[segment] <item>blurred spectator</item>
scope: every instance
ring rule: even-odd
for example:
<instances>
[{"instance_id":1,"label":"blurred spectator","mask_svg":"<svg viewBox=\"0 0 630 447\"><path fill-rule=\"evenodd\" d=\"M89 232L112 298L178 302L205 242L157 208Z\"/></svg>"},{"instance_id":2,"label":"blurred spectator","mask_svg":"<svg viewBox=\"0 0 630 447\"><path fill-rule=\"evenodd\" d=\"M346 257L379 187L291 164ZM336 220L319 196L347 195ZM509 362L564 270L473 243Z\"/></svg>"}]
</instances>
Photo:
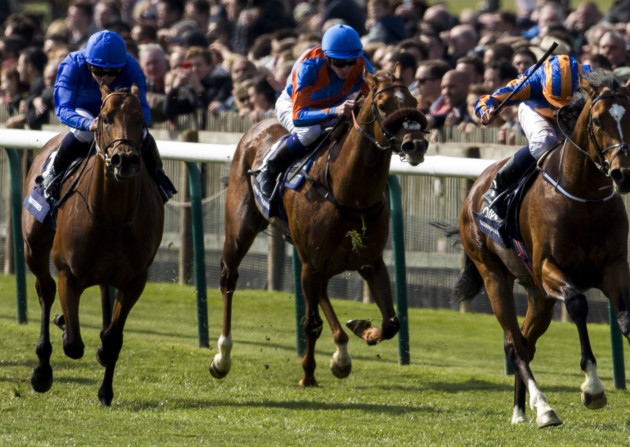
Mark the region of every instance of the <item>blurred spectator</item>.
<instances>
[{"instance_id":1,"label":"blurred spectator","mask_svg":"<svg viewBox=\"0 0 630 447\"><path fill-rule=\"evenodd\" d=\"M579 3L575 10L566 17L565 26L572 36L572 46L573 54L579 55L583 53L583 48L586 44L586 31L602 19L602 14L596 3L589 1L586 1Z\"/></svg>"},{"instance_id":2,"label":"blurred spectator","mask_svg":"<svg viewBox=\"0 0 630 447\"><path fill-rule=\"evenodd\" d=\"M169 28L177 22L183 19L184 11L184 2L180 0L157 0L155 11L156 11L156 23L159 28Z\"/></svg>"},{"instance_id":3,"label":"blurred spectator","mask_svg":"<svg viewBox=\"0 0 630 447\"><path fill-rule=\"evenodd\" d=\"M493 92L504 86L513 79L515 79L519 74L516 68L510 62L503 60L496 60L487 64L484 73L484 85L492 92Z\"/></svg>"},{"instance_id":4,"label":"blurred spectator","mask_svg":"<svg viewBox=\"0 0 630 447\"><path fill-rule=\"evenodd\" d=\"M480 57L472 55L468 55L459 58L456 62L455 70L463 71L468 73L472 84L482 84L484 79L484 74L485 68L482 60Z\"/></svg>"},{"instance_id":5,"label":"blurred spectator","mask_svg":"<svg viewBox=\"0 0 630 447\"><path fill-rule=\"evenodd\" d=\"M232 95L233 108L238 112L239 117L244 118L249 117L254 108L253 104L249 95L249 89L254 83L254 78L247 78L234 84Z\"/></svg>"},{"instance_id":6,"label":"blurred spectator","mask_svg":"<svg viewBox=\"0 0 630 447\"><path fill-rule=\"evenodd\" d=\"M508 43L496 42L486 47L483 53L483 61L486 66L493 61L503 60L506 61L511 62L514 51L512 47Z\"/></svg>"},{"instance_id":7,"label":"blurred spectator","mask_svg":"<svg viewBox=\"0 0 630 447\"><path fill-rule=\"evenodd\" d=\"M65 20L67 26L70 31L70 43L79 49L85 46L89 38L96 30L96 29L93 19L94 7L90 0L74 0L70 5L67 12Z\"/></svg>"},{"instance_id":8,"label":"blurred spectator","mask_svg":"<svg viewBox=\"0 0 630 447\"><path fill-rule=\"evenodd\" d=\"M608 58L613 69L627 65L627 60L626 41L623 35L616 31L609 31L604 33L598 43L598 53L603 55Z\"/></svg>"},{"instance_id":9,"label":"blurred spectator","mask_svg":"<svg viewBox=\"0 0 630 447\"><path fill-rule=\"evenodd\" d=\"M28 87L28 93L26 99L26 105L22 119L22 124L25 122L29 109L33 109L33 100L41 95L45 87L44 83L43 74L45 68L48 61L45 53L40 47L32 46L25 49L21 54L18 60L17 67L21 82ZM30 125L32 129L40 130L43 123L47 121L48 115L40 117L40 120L33 119Z\"/></svg>"},{"instance_id":10,"label":"blurred spectator","mask_svg":"<svg viewBox=\"0 0 630 447\"><path fill-rule=\"evenodd\" d=\"M319 0L319 8L321 12L319 21L322 32L325 32L324 24L332 19L339 19L354 29L361 37L367 33L365 26L366 22L366 13L363 7L356 0Z\"/></svg>"},{"instance_id":11,"label":"blurred spectator","mask_svg":"<svg viewBox=\"0 0 630 447\"><path fill-rule=\"evenodd\" d=\"M249 79L253 78L258 74L258 70L255 64L245 56L237 56L232 62L230 71L233 85L236 85L237 83L249 78Z\"/></svg>"},{"instance_id":12,"label":"blurred spectator","mask_svg":"<svg viewBox=\"0 0 630 447\"><path fill-rule=\"evenodd\" d=\"M317 20L318 12L316 8L312 3L308 2L301 2L294 6L293 13L293 17L296 25L296 29L299 33L304 32L309 32L314 31L317 27Z\"/></svg>"},{"instance_id":13,"label":"blurred spectator","mask_svg":"<svg viewBox=\"0 0 630 447\"><path fill-rule=\"evenodd\" d=\"M470 122L471 118L467 110L467 105L466 101L470 84L470 79L467 73L455 70L450 70L442 77L441 90L445 103L450 109L445 115L430 114L432 128L438 128L444 126L452 126L457 125L463 122Z\"/></svg>"},{"instance_id":14,"label":"blurred spectator","mask_svg":"<svg viewBox=\"0 0 630 447\"><path fill-rule=\"evenodd\" d=\"M150 23L137 23L132 27L131 34L131 38L135 41L137 45L141 45L151 43L158 43L157 25Z\"/></svg>"},{"instance_id":15,"label":"blurred spectator","mask_svg":"<svg viewBox=\"0 0 630 447\"><path fill-rule=\"evenodd\" d=\"M265 77L261 76L253 80L252 85L248 87L247 94L248 92L249 99L254 109L248 114L253 123L267 118L275 116L276 91L274 89Z\"/></svg>"},{"instance_id":16,"label":"blurred spectator","mask_svg":"<svg viewBox=\"0 0 630 447\"><path fill-rule=\"evenodd\" d=\"M473 51L477 44L478 40L478 34L471 25L457 25L451 29L448 35L447 57L447 61L454 69L459 58L467 55Z\"/></svg>"},{"instance_id":17,"label":"blurred spectator","mask_svg":"<svg viewBox=\"0 0 630 447\"><path fill-rule=\"evenodd\" d=\"M21 51L26 47L26 41L20 35L11 35L7 36L3 36L0 40L0 53L2 56L2 69L12 66L15 66Z\"/></svg>"},{"instance_id":18,"label":"blurred spectator","mask_svg":"<svg viewBox=\"0 0 630 447\"><path fill-rule=\"evenodd\" d=\"M142 44L139 48L139 64L146 78L147 83L146 96L151 112L152 123L165 121L168 117L163 114L163 110L165 98L166 86L165 78L169 68L167 54L159 44L155 43Z\"/></svg>"},{"instance_id":19,"label":"blurred spectator","mask_svg":"<svg viewBox=\"0 0 630 447\"><path fill-rule=\"evenodd\" d=\"M368 0L367 5L367 25L368 33L361 38L364 44L371 42L379 42L387 44L397 43L407 37L406 33L404 20L399 16L393 14L389 0Z\"/></svg>"},{"instance_id":20,"label":"blurred spectator","mask_svg":"<svg viewBox=\"0 0 630 447\"><path fill-rule=\"evenodd\" d=\"M604 16L604 20L610 23L626 23L630 22L630 0L615 0L609 9Z\"/></svg>"},{"instance_id":21,"label":"blurred spectator","mask_svg":"<svg viewBox=\"0 0 630 447\"><path fill-rule=\"evenodd\" d=\"M175 75L170 88L166 93L163 111L166 116L173 117L183 114L188 114L199 110L217 113L225 109L224 103L231 96L232 88L231 75L217 63L214 54L209 49L200 47L190 47L186 53L184 62L175 71ZM206 122L201 122L201 128L205 128Z\"/></svg>"},{"instance_id":22,"label":"blurred spectator","mask_svg":"<svg viewBox=\"0 0 630 447\"><path fill-rule=\"evenodd\" d=\"M188 0L185 5L184 16L185 18L193 20L197 23L199 29L205 34L208 28L210 17L210 2L207 0Z\"/></svg>"},{"instance_id":23,"label":"blurred spectator","mask_svg":"<svg viewBox=\"0 0 630 447\"><path fill-rule=\"evenodd\" d=\"M422 18L422 22L429 24L433 29L439 33L447 31L456 25L457 20L451 14L446 3L438 3L432 5L427 8Z\"/></svg>"},{"instance_id":24,"label":"blurred spectator","mask_svg":"<svg viewBox=\"0 0 630 447\"><path fill-rule=\"evenodd\" d=\"M537 58L535 54L527 47L520 47L515 49L512 58L511 63L516 69L519 75L520 74L524 73L529 67L533 66L537 62Z\"/></svg>"},{"instance_id":25,"label":"blurred spectator","mask_svg":"<svg viewBox=\"0 0 630 447\"><path fill-rule=\"evenodd\" d=\"M4 103L10 118L5 123L5 127L12 128L22 127L24 118L19 116L25 112L25 101L26 87L20 81L19 74L15 65L9 67L3 68L0 74L0 92Z\"/></svg>"},{"instance_id":26,"label":"blurred spectator","mask_svg":"<svg viewBox=\"0 0 630 447\"><path fill-rule=\"evenodd\" d=\"M600 68L612 72L613 70L612 66L608 58L601 54L587 54L579 61L583 64L590 65L593 70Z\"/></svg>"},{"instance_id":27,"label":"blurred spectator","mask_svg":"<svg viewBox=\"0 0 630 447\"><path fill-rule=\"evenodd\" d=\"M415 93L419 106L419 110L426 114L430 112L436 114L445 113L447 109L441 96L441 82L445 73L450 70L450 66L446 61L440 60L428 60L420 63L416 71L416 77L415 82L416 88Z\"/></svg>"},{"instance_id":28,"label":"blurred spectator","mask_svg":"<svg viewBox=\"0 0 630 447\"><path fill-rule=\"evenodd\" d=\"M26 123L30 129L40 130L43 125L49 123L50 119L50 113L54 111L54 100L53 96L55 82L60 60L51 60L46 65L44 69L43 76L44 88L39 96L34 97L29 105L27 103L26 116Z\"/></svg>"},{"instance_id":29,"label":"blurred spectator","mask_svg":"<svg viewBox=\"0 0 630 447\"><path fill-rule=\"evenodd\" d=\"M434 31L425 30L421 32L419 36L419 40L427 47L427 59L445 59L446 55L446 47L444 43L440 38L438 34Z\"/></svg>"},{"instance_id":30,"label":"blurred spectator","mask_svg":"<svg viewBox=\"0 0 630 447\"><path fill-rule=\"evenodd\" d=\"M37 39L41 37L42 32L40 23L31 15L22 12L18 12L10 15L3 23L4 29L4 36L9 36L16 35L23 38L27 47L34 44Z\"/></svg>"},{"instance_id":31,"label":"blurred spectator","mask_svg":"<svg viewBox=\"0 0 630 447\"><path fill-rule=\"evenodd\" d=\"M115 22L118 22L122 20L122 15L120 3L116 0L98 0L94 6L94 22L97 30L101 30L108 29L109 25Z\"/></svg>"},{"instance_id":32,"label":"blurred spectator","mask_svg":"<svg viewBox=\"0 0 630 447\"><path fill-rule=\"evenodd\" d=\"M393 73L396 65L400 65L401 69L401 77L403 84L407 86L411 89L415 88L415 75L418 64L413 56L409 53L399 51L392 54L387 63L382 68Z\"/></svg>"},{"instance_id":33,"label":"blurred spectator","mask_svg":"<svg viewBox=\"0 0 630 447\"><path fill-rule=\"evenodd\" d=\"M428 59L428 49L419 39L415 38L408 38L399 42L396 46L401 52L406 52L412 54L416 60L417 63Z\"/></svg>"},{"instance_id":34,"label":"blurred spectator","mask_svg":"<svg viewBox=\"0 0 630 447\"><path fill-rule=\"evenodd\" d=\"M282 0L249 0L247 5L239 14L234 31L232 46L233 51L242 55L246 55L249 49L257 37L284 28L292 28L295 24L289 10L285 6Z\"/></svg>"}]
</instances>

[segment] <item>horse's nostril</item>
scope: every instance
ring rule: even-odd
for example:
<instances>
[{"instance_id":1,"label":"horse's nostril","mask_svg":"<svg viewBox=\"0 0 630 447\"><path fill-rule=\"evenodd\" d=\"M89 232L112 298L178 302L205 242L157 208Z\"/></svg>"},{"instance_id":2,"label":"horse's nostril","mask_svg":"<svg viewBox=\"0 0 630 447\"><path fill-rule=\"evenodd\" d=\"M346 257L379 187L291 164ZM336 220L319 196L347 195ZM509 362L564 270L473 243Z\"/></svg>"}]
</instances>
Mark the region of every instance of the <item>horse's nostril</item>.
<instances>
[{"instance_id":1,"label":"horse's nostril","mask_svg":"<svg viewBox=\"0 0 630 447\"><path fill-rule=\"evenodd\" d=\"M121 162L121 158L119 154L116 153L111 157L110 164L114 166L119 166Z\"/></svg>"}]
</instances>

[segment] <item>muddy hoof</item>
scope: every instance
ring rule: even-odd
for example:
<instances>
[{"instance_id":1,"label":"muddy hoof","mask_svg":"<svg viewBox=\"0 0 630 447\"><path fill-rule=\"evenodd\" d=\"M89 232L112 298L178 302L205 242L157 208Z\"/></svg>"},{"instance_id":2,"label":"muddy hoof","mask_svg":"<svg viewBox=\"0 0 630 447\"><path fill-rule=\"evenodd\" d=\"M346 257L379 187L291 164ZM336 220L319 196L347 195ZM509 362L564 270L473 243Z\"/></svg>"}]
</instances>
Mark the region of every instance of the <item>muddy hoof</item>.
<instances>
[{"instance_id":1,"label":"muddy hoof","mask_svg":"<svg viewBox=\"0 0 630 447\"><path fill-rule=\"evenodd\" d=\"M222 371L218 369L215 365L214 359L209 366L209 371L212 377L216 379L222 379L228 375L229 370L225 371Z\"/></svg>"},{"instance_id":2,"label":"muddy hoof","mask_svg":"<svg viewBox=\"0 0 630 447\"><path fill-rule=\"evenodd\" d=\"M330 365L330 369L332 373L336 378L341 379L347 378L350 374L352 369L352 363L350 363L346 365L341 366L332 360L331 359Z\"/></svg>"}]
</instances>

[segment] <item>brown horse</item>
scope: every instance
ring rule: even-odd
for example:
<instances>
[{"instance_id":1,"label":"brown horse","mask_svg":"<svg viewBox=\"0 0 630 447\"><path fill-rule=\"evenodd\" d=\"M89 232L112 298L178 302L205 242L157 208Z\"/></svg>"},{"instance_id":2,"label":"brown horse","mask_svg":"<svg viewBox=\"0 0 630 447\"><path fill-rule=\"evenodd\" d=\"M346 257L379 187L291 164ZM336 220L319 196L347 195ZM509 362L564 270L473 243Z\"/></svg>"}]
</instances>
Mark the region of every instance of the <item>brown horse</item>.
<instances>
[{"instance_id":1,"label":"brown horse","mask_svg":"<svg viewBox=\"0 0 630 447\"><path fill-rule=\"evenodd\" d=\"M327 285L330 278L347 270L357 271L365 279L382 315L382 328L372 328L364 321L353 323L352 330L369 344L392 338L399 330L399 323L393 306L390 279L381 255L387 239L390 212L386 185L392 153L396 153L414 166L423 161L427 146L423 131L426 127L426 117L416 110L417 102L400 79L391 73L379 72L372 76L366 72L365 78L371 92L364 101L352 126L327 148L317 154L309 174L313 180L296 190L287 189L282 199L289 227L273 219L291 239L302 263L301 284L306 303L304 326L306 337L306 351L302 361L304 376L299 382L301 386L316 386L315 371L315 344L322 330L323 323L318 310L319 303L331 328L337 349L329 363L333 374L340 378L347 377L351 370L351 359L347 351L348 336L341 327L327 294ZM210 371L215 378L222 378L228 373L231 365L230 352L232 347L231 324L232 300L238 276L238 267L258 234L269 224L255 204L250 170L259 165L266 152L279 137L287 132L274 118L256 125L245 134L237 146L229 175L225 219L226 234L222 257L220 283L224 303L223 328L218 344L219 352L211 362Z\"/></svg>"},{"instance_id":2,"label":"brown horse","mask_svg":"<svg viewBox=\"0 0 630 447\"><path fill-rule=\"evenodd\" d=\"M103 323L100 335L102 344L97 350L97 359L105 368L104 380L98 392L100 403L109 406L113 398L112 384L115 366L123 343L123 330L128 314L140 296L146 284L149 269L160 243L163 229L164 211L162 200L149 172L143 166L140 151L145 126L137 89L133 87L132 92L112 92L105 86L101 86L102 102L95 139L96 154L85 160L82 165L62 186L61 195L65 200L58 210L56 232L38 221L28 211L23 211L22 222L26 262L36 277L36 288L41 307L41 329L39 342L36 349L39 361L31 377L31 385L36 392L46 392L52 387L53 377L50 361L52 350L49 333L50 313L55 297L56 285L49 268L50 253L58 272L59 295L62 314L54 320L63 330L63 349L68 358L79 359L84 355L84 345L80 334L78 309L81 293L88 287L99 284L101 292ZM48 141L36 157L27 177L25 188L26 196L36 186L35 180L48 156L59 146L63 134ZM110 285L118 290L112 310L109 300L108 289Z\"/></svg>"},{"instance_id":3,"label":"brown horse","mask_svg":"<svg viewBox=\"0 0 630 447\"><path fill-rule=\"evenodd\" d=\"M512 420L514 424L526 421L525 409L526 391L530 394L530 406L536 413L536 421L539 427L558 425L562 423L535 382L530 366L535 353L536 343L550 325L556 300L563 301L569 314L576 324L581 346L581 368L587 377L581 388L583 404L590 409L602 408L606 403L604 388L597 374L595 358L591 349L586 325L588 306L584 291L594 287L601 290L609 299L624 335L630 337L630 278L627 258L628 218L621 195L630 191L630 85L621 86L615 78L599 71L586 75L580 82L582 92L575 95L571 104L559 111L558 123L566 138L565 142L539 161L537 176L522 201L518 219L522 241L531 262L527 267L513 248L505 248L483 233L476 223L473 213L482 207L482 197L503 161L489 167L476 181L463 205L460 221L460 236L466 255L465 267L456 288L456 296L461 299L472 299L484 284L494 312L505 333L505 351L515 371L514 403ZM520 329L514 304L513 287L515 279L528 291L528 305L526 315Z\"/></svg>"}]
</instances>

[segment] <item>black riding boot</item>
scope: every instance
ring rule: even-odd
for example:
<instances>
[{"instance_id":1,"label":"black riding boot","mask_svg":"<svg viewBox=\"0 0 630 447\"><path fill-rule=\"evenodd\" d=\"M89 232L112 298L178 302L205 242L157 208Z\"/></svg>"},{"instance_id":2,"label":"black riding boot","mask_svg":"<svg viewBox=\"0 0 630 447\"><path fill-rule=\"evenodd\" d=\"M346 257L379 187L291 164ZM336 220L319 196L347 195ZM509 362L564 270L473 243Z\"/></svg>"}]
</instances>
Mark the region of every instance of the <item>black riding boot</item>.
<instances>
[{"instance_id":1,"label":"black riding boot","mask_svg":"<svg viewBox=\"0 0 630 447\"><path fill-rule=\"evenodd\" d=\"M141 153L148 170L156 182L163 201L165 203L177 193L177 191L163 169L163 164L155 141L151 134L147 133L142 143L142 148Z\"/></svg>"},{"instance_id":2,"label":"black riding boot","mask_svg":"<svg viewBox=\"0 0 630 447\"><path fill-rule=\"evenodd\" d=\"M90 148L90 143L80 142L72 133L68 133L63 139L61 143L56 156L49 172L42 180L42 185L47 196L58 200L60 191L61 181L63 175L74 159L81 157L85 157Z\"/></svg>"},{"instance_id":3,"label":"black riding boot","mask_svg":"<svg viewBox=\"0 0 630 447\"><path fill-rule=\"evenodd\" d=\"M504 203L505 202L496 200L506 189L518 181L537 161L531 154L528 146L524 146L517 151L498 171L488 190L482 197L487 202L489 206L497 215L501 219L505 218L505 209L498 202Z\"/></svg>"},{"instance_id":4,"label":"black riding boot","mask_svg":"<svg viewBox=\"0 0 630 447\"><path fill-rule=\"evenodd\" d=\"M267 156L261 171L258 175L259 186L263 195L269 199L273 193L278 175L280 173L289 165L293 158L292 154L288 147L287 143L291 137L282 140L280 144L274 149L272 153Z\"/></svg>"}]
</instances>

